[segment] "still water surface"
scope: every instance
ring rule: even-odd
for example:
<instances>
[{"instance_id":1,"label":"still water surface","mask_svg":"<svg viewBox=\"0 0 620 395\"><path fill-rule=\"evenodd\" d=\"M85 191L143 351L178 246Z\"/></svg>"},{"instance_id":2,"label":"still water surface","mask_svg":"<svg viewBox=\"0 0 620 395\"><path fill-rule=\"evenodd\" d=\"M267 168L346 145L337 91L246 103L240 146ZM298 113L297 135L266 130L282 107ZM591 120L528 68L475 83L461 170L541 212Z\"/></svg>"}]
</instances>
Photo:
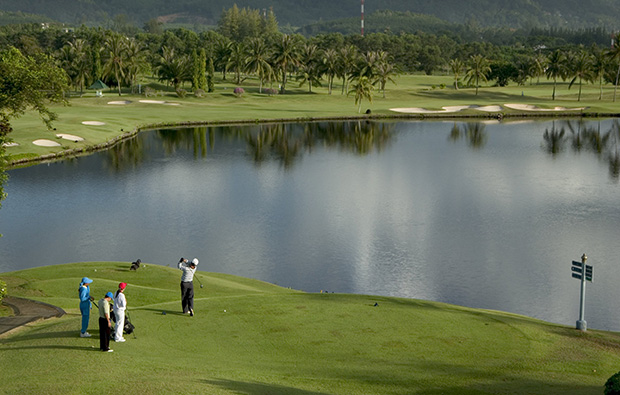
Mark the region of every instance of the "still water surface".
<instances>
[{"instance_id":1,"label":"still water surface","mask_svg":"<svg viewBox=\"0 0 620 395\"><path fill-rule=\"evenodd\" d=\"M77 261L114 260L130 262L140 257L146 263L165 265L177 262L180 256L200 258L199 270L229 273L254 278L310 292L362 293L425 299L519 313L557 323L574 325L579 312L579 281L571 278L570 264L585 252L594 268L594 281L587 286L586 318L589 328L620 330L620 314L615 303L620 300L618 244L620 237L620 162L616 146L619 130L614 119L594 122L554 121L492 124L455 122L373 122L286 124L148 131L110 150L82 158L12 170L0 216L0 272Z\"/></svg>"}]
</instances>

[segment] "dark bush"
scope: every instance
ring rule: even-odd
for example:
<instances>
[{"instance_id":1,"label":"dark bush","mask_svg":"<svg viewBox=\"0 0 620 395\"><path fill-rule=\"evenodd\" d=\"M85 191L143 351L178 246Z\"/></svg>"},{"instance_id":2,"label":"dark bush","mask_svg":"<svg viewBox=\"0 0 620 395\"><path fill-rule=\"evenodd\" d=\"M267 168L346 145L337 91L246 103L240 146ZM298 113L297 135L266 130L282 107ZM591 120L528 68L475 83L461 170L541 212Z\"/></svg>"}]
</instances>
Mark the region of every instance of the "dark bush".
<instances>
[{"instance_id":1,"label":"dark bush","mask_svg":"<svg viewBox=\"0 0 620 395\"><path fill-rule=\"evenodd\" d=\"M607 395L620 395L620 371L609 378L605 384L604 394Z\"/></svg>"}]
</instances>

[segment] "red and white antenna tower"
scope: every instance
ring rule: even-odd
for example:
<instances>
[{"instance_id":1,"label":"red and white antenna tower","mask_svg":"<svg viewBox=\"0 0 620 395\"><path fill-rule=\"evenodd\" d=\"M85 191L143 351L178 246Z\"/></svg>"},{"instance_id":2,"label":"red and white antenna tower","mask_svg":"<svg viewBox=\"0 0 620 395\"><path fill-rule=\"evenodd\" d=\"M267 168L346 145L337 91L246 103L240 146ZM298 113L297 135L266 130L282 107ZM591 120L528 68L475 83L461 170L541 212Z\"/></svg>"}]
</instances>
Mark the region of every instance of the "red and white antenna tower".
<instances>
[{"instance_id":1,"label":"red and white antenna tower","mask_svg":"<svg viewBox=\"0 0 620 395\"><path fill-rule=\"evenodd\" d=\"M361 36L364 36L364 0L361 0Z\"/></svg>"}]
</instances>

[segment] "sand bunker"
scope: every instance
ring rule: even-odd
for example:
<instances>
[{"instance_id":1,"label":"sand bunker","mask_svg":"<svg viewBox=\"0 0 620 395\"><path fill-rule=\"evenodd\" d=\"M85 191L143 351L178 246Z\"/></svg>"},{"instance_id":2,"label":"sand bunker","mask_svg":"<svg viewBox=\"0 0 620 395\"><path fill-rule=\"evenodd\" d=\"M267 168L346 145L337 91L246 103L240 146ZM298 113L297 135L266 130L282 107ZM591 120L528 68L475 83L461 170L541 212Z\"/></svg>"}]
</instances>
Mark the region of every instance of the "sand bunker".
<instances>
[{"instance_id":1,"label":"sand bunker","mask_svg":"<svg viewBox=\"0 0 620 395\"><path fill-rule=\"evenodd\" d=\"M389 110L391 111L403 113L434 113L432 114L441 113L449 113L456 112L460 111L464 109L470 108L470 106L445 106L440 110L430 110L423 108L416 107L412 108L393 108Z\"/></svg>"},{"instance_id":2,"label":"sand bunker","mask_svg":"<svg viewBox=\"0 0 620 395\"><path fill-rule=\"evenodd\" d=\"M544 109L534 105L524 104L505 104L505 107L517 110L532 111L539 111L543 112L556 111L580 111L585 109L585 107L572 108L568 108L559 106L557 106L551 109Z\"/></svg>"},{"instance_id":3,"label":"sand bunker","mask_svg":"<svg viewBox=\"0 0 620 395\"><path fill-rule=\"evenodd\" d=\"M130 101L124 100L126 101L111 101L106 104L115 105L124 105L129 104L132 102Z\"/></svg>"},{"instance_id":4,"label":"sand bunker","mask_svg":"<svg viewBox=\"0 0 620 395\"><path fill-rule=\"evenodd\" d=\"M166 105L179 106L180 104L181 103L170 102L158 100L139 100L140 103L155 104L161 104Z\"/></svg>"},{"instance_id":5,"label":"sand bunker","mask_svg":"<svg viewBox=\"0 0 620 395\"><path fill-rule=\"evenodd\" d=\"M452 113L457 112L468 109L473 109L478 111L491 112L499 112L503 110L501 106L497 105L485 106L463 105L461 106L446 106L442 107L442 110L430 110L423 108L393 108L389 110L402 113L436 114L445 113Z\"/></svg>"},{"instance_id":6,"label":"sand bunker","mask_svg":"<svg viewBox=\"0 0 620 395\"><path fill-rule=\"evenodd\" d=\"M12 143L3 143L3 147L14 147L20 145L17 143L10 142Z\"/></svg>"},{"instance_id":7,"label":"sand bunker","mask_svg":"<svg viewBox=\"0 0 620 395\"><path fill-rule=\"evenodd\" d=\"M85 140L81 137L69 134L56 134L56 136L64 139L76 142Z\"/></svg>"},{"instance_id":8,"label":"sand bunker","mask_svg":"<svg viewBox=\"0 0 620 395\"><path fill-rule=\"evenodd\" d=\"M97 126L101 126L106 124L104 122L96 121L83 121L82 124L86 125Z\"/></svg>"},{"instance_id":9,"label":"sand bunker","mask_svg":"<svg viewBox=\"0 0 620 395\"><path fill-rule=\"evenodd\" d=\"M503 110L501 106L497 105L489 105L491 106L487 106L473 107L472 108L478 111L491 112L499 112Z\"/></svg>"},{"instance_id":10,"label":"sand bunker","mask_svg":"<svg viewBox=\"0 0 620 395\"><path fill-rule=\"evenodd\" d=\"M51 140L45 139L39 139L33 141L33 145L34 144L38 146L51 147L61 146L59 145L62 145L57 142Z\"/></svg>"}]
</instances>

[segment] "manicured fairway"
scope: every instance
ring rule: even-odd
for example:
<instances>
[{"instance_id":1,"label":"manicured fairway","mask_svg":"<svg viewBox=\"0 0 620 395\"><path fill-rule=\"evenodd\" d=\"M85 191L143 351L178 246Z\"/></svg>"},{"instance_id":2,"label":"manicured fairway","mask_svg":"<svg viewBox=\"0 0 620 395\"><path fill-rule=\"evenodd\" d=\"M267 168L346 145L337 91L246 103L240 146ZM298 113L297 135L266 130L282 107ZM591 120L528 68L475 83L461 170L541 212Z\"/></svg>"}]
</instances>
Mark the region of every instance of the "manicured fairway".
<instances>
[{"instance_id":1,"label":"manicured fairway","mask_svg":"<svg viewBox=\"0 0 620 395\"><path fill-rule=\"evenodd\" d=\"M149 264L135 272L129 270L129 263L94 262L51 266L0 274L9 287L9 295L27 297L63 307L68 314L61 318L36 323L0 339L0 380L2 393L47 394L304 394L426 394L457 393L600 394L606 379L620 369L620 336L615 333L597 331L579 332L572 328L547 323L521 316L423 301L360 295L308 294L249 279L200 271L198 275L205 287L201 289L196 282L195 317L180 314L180 270ZM95 336L89 339L79 338L80 317L78 309L77 288L83 275L92 278L91 292L98 300L121 281L129 283L126 293L131 320L136 326L136 338L126 334L127 342L113 345L114 353L98 352L96 310L92 311L90 332Z\"/></svg>"}]
</instances>

